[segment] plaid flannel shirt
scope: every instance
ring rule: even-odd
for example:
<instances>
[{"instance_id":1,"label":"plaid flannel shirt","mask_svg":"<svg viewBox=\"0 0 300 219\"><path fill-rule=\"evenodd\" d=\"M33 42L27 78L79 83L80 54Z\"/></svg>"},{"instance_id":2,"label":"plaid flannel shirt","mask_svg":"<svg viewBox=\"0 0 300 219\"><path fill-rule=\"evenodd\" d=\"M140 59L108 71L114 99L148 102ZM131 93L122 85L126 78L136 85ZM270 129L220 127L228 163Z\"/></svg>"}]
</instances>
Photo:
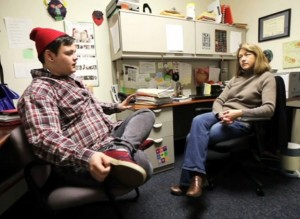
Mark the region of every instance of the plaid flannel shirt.
<instances>
[{"instance_id":1,"label":"plaid flannel shirt","mask_svg":"<svg viewBox=\"0 0 300 219\"><path fill-rule=\"evenodd\" d=\"M106 144L112 141L111 131L122 122L112 122L108 115L118 112L117 103L106 103L97 101L93 95L80 81L77 81L73 75L66 77L58 77L53 75L45 69L36 69L31 71L33 78L31 85L25 90L18 102L18 108L29 142L33 145L34 153L42 159L59 166L72 166L75 168L88 168L88 161L92 154Z\"/></svg>"}]
</instances>

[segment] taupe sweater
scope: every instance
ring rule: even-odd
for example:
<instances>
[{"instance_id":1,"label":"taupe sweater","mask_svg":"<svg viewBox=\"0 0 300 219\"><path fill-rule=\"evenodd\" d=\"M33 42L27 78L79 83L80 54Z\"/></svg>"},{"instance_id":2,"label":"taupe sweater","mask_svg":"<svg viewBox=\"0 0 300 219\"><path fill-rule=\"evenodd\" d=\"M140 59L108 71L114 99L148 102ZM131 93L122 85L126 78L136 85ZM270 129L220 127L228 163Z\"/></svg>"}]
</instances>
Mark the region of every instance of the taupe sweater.
<instances>
[{"instance_id":1,"label":"taupe sweater","mask_svg":"<svg viewBox=\"0 0 300 219\"><path fill-rule=\"evenodd\" d=\"M241 76L237 77L233 77L228 83L221 94L215 101L213 105L213 113L222 112L229 109L242 109L243 113L243 116L252 117L252 116L265 117L269 117L273 115L275 109L276 97L276 84L275 79L273 74L269 72L266 72L261 75L254 75L251 73L245 73Z\"/></svg>"}]
</instances>

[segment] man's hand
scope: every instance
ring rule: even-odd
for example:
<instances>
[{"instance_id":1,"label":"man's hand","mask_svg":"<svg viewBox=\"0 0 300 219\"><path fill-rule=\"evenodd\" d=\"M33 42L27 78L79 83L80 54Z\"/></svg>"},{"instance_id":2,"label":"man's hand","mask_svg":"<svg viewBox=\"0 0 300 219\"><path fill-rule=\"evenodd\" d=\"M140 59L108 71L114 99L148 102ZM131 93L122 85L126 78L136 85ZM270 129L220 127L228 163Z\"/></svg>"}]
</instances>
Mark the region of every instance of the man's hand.
<instances>
[{"instance_id":1,"label":"man's hand","mask_svg":"<svg viewBox=\"0 0 300 219\"><path fill-rule=\"evenodd\" d=\"M225 124L229 124L233 123L233 121L242 116L242 110L226 110L228 111L224 111L220 116L221 123Z\"/></svg>"},{"instance_id":2,"label":"man's hand","mask_svg":"<svg viewBox=\"0 0 300 219\"><path fill-rule=\"evenodd\" d=\"M95 152L92 156L89 161L89 171L91 174L93 178L100 182L103 182L108 175L110 171L111 168L110 163L110 157L101 152Z\"/></svg>"},{"instance_id":3,"label":"man's hand","mask_svg":"<svg viewBox=\"0 0 300 219\"><path fill-rule=\"evenodd\" d=\"M132 108L132 105L130 105L130 101L134 98L135 98L136 94L132 94L128 96L123 102L118 105L118 109L121 111L122 111Z\"/></svg>"}]
</instances>

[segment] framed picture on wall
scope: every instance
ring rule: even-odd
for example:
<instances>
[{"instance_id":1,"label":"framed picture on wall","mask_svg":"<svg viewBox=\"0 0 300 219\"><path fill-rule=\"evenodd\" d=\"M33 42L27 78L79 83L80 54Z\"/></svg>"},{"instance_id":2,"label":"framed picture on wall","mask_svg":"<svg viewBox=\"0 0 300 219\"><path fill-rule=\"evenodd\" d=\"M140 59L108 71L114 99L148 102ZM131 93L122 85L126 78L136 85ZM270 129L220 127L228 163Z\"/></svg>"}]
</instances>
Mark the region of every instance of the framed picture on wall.
<instances>
[{"instance_id":1,"label":"framed picture on wall","mask_svg":"<svg viewBox=\"0 0 300 219\"><path fill-rule=\"evenodd\" d=\"M290 29L291 13L291 9L288 9L259 18L258 23L258 40L259 42L271 40L290 36Z\"/></svg>"}]
</instances>

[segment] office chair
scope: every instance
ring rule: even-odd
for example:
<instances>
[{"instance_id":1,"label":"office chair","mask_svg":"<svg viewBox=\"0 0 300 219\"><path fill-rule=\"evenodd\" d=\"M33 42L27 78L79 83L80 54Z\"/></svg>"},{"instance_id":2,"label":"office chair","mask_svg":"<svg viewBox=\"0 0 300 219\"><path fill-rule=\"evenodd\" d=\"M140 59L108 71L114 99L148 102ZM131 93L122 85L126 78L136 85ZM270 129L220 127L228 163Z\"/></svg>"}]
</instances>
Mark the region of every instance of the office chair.
<instances>
[{"instance_id":1,"label":"office chair","mask_svg":"<svg viewBox=\"0 0 300 219\"><path fill-rule=\"evenodd\" d=\"M93 187L57 186L59 180L52 169L50 164L37 158L33 153L31 149L31 146L28 142L23 128L20 126L13 130L10 136L10 141L18 156L24 169L24 177L28 187L29 192L34 195L36 201L40 206L44 213L51 218L64 210L102 201L109 201L112 205L113 209L116 214L117 218L124 218L120 210L117 205L117 201L125 200L136 201L139 196L139 189L123 186L110 188L109 185L104 183L103 186ZM128 194L129 198L117 198L129 193L134 190L136 191L134 197Z\"/></svg>"},{"instance_id":2,"label":"office chair","mask_svg":"<svg viewBox=\"0 0 300 219\"><path fill-rule=\"evenodd\" d=\"M255 184L257 195L264 197L263 184L248 171L240 157L241 153L246 153L250 151L256 160L265 171L268 168L266 164L270 162L280 163L280 152L287 148L288 140L287 126L286 109L286 98L284 80L279 76L275 76L276 84L276 105L274 115L270 118L257 118L255 117L241 118L242 121L254 123L253 131L250 134L243 136L223 141L209 146L209 151L218 155L229 155L230 163L213 177L208 177L208 185L211 190L214 186L214 181L221 176L223 176L226 172L235 168L244 174Z\"/></svg>"}]
</instances>

